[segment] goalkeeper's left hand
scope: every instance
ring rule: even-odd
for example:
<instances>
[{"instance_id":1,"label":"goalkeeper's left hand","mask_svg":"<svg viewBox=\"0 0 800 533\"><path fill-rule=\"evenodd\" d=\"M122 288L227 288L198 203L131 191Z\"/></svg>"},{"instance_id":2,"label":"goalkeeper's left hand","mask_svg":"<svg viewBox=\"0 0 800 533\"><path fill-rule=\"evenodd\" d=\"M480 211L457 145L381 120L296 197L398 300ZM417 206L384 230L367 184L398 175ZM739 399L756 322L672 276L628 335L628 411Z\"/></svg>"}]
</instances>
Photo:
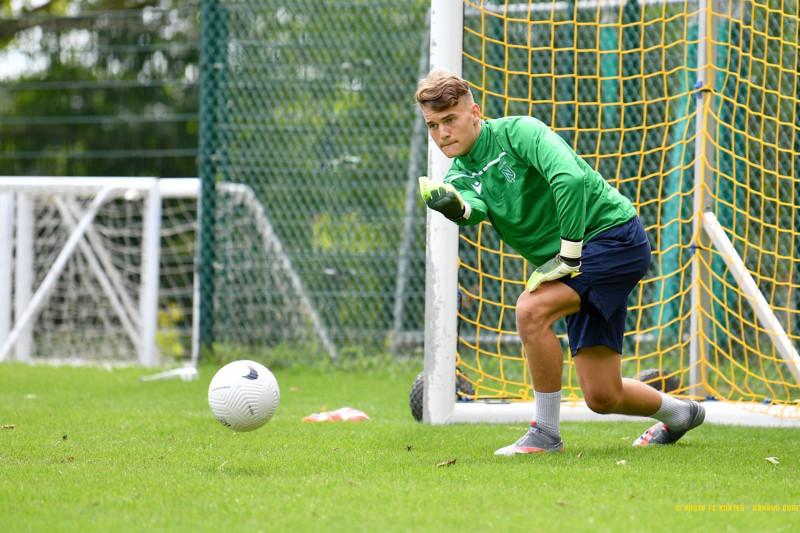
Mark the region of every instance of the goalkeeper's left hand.
<instances>
[{"instance_id":1,"label":"goalkeeper's left hand","mask_svg":"<svg viewBox=\"0 0 800 533\"><path fill-rule=\"evenodd\" d=\"M551 259L536 269L529 278L526 287L528 292L533 292L544 282L558 279L568 275L578 275L581 263L579 258L582 247L582 241L570 241L562 238L561 252Z\"/></svg>"}]
</instances>

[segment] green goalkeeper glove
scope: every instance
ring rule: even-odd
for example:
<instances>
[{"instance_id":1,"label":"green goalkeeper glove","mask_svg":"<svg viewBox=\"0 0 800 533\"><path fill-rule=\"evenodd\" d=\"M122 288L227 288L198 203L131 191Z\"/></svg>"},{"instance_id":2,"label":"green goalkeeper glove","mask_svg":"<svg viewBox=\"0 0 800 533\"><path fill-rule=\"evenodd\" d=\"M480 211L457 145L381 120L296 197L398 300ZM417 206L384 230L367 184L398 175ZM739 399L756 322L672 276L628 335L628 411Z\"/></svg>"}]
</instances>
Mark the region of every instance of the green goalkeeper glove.
<instances>
[{"instance_id":1,"label":"green goalkeeper glove","mask_svg":"<svg viewBox=\"0 0 800 533\"><path fill-rule=\"evenodd\" d=\"M526 287L528 292L533 292L544 282L558 279L568 275L574 276L578 275L581 263L579 259L582 247L582 241L570 241L562 238L561 252L551 259L536 269L529 278Z\"/></svg>"},{"instance_id":2,"label":"green goalkeeper glove","mask_svg":"<svg viewBox=\"0 0 800 533\"><path fill-rule=\"evenodd\" d=\"M471 209L469 205L463 201L460 195L452 185L436 182L424 176L419 178L419 187L421 196L428 207L441 213L447 218L451 220L468 219L471 213Z\"/></svg>"}]
</instances>

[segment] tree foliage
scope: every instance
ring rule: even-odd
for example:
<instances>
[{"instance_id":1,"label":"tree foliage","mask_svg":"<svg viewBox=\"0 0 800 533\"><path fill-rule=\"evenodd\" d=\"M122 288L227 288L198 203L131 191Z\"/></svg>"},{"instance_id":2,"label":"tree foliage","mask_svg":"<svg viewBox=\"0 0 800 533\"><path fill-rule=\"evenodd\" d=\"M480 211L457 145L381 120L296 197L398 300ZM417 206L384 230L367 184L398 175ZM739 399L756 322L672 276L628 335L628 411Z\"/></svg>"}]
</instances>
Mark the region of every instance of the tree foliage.
<instances>
[{"instance_id":1,"label":"tree foliage","mask_svg":"<svg viewBox=\"0 0 800 533\"><path fill-rule=\"evenodd\" d=\"M12 68L0 86L0 173L10 175L195 176L199 71L199 0L79 0L75 1L55 0L12 14L9 1L3 4L4 20L0 21L0 58Z\"/></svg>"}]
</instances>

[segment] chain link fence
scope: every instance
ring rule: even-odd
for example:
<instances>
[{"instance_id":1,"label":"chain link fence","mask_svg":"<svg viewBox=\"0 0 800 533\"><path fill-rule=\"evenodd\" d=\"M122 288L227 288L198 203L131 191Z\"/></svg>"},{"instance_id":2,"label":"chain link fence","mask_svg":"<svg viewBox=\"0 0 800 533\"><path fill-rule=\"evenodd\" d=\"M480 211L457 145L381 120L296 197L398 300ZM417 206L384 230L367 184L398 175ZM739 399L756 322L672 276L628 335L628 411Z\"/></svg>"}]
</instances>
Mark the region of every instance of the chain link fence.
<instances>
[{"instance_id":1,"label":"chain link fence","mask_svg":"<svg viewBox=\"0 0 800 533\"><path fill-rule=\"evenodd\" d=\"M291 3L259 0L203 2L203 64L201 92L200 174L204 189L203 213L217 213L204 218L200 251L201 345L249 351L286 345L335 356L409 351L423 342L425 214L416 195L416 179L427 169L427 133L412 99L417 79L428 70L427 1L299 1ZM252 197L254 210L237 211L231 207L225 184L240 184ZM241 231L240 224L253 226Z\"/></svg>"},{"instance_id":2,"label":"chain link fence","mask_svg":"<svg viewBox=\"0 0 800 533\"><path fill-rule=\"evenodd\" d=\"M14 10L0 25L0 175L202 177L205 219L202 243L196 252L201 290L200 333L203 346L221 350L221 357L259 357L261 352L286 346L315 357L385 353L408 354L421 346L424 302L424 213L416 191L416 178L427 169L427 134L412 100L417 78L428 69L427 1L272 1L168 0L127 9L100 0L91 3L77 2L66 12L54 2L30 11ZM188 339L192 310L189 304L180 310L182 337Z\"/></svg>"}]
</instances>

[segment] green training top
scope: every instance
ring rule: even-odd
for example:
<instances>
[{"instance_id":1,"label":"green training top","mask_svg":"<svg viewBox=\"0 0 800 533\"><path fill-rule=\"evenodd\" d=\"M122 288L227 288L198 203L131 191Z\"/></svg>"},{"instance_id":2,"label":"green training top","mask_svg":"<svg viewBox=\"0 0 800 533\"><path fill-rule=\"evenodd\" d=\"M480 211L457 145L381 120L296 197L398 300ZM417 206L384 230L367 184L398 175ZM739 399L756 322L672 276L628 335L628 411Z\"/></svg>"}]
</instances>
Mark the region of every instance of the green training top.
<instances>
[{"instance_id":1,"label":"green training top","mask_svg":"<svg viewBox=\"0 0 800 533\"><path fill-rule=\"evenodd\" d=\"M469 219L456 221L460 225L475 225L484 220L490 221L501 239L531 263L538 266L556 255L560 250L560 238L586 242L599 233L621 225L637 215L631 202L610 185L568 146L561 137L540 121L532 117L518 116L483 121L481 131L469 154L455 158L444 180L455 188L472 209Z\"/></svg>"}]
</instances>

